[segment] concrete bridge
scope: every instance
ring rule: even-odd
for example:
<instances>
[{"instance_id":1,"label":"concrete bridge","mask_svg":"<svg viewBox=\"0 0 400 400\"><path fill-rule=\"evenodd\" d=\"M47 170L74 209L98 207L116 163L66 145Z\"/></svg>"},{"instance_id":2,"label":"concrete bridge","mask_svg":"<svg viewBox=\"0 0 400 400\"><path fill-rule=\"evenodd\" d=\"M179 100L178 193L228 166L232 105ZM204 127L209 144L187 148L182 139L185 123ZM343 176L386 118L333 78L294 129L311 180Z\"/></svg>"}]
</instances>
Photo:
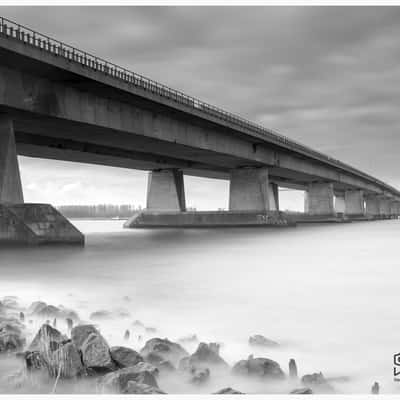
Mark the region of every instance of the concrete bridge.
<instances>
[{"instance_id":1,"label":"concrete bridge","mask_svg":"<svg viewBox=\"0 0 400 400\"><path fill-rule=\"evenodd\" d=\"M66 220L61 224L59 215L46 206L24 204L17 155L115 166L149 171L146 213L133 217L127 226L170 225L288 225L292 220L279 211L278 186L305 190L305 215L295 217L299 220L336 220L346 218L391 218L400 215L400 192L393 187L359 170L265 128L94 56L29 29L4 18L0 18L0 206L0 239L18 237L11 226L20 225L37 241L83 241ZM186 213L184 174L230 180L229 212L224 213ZM26 213L14 212L16 208Z\"/></svg>"}]
</instances>

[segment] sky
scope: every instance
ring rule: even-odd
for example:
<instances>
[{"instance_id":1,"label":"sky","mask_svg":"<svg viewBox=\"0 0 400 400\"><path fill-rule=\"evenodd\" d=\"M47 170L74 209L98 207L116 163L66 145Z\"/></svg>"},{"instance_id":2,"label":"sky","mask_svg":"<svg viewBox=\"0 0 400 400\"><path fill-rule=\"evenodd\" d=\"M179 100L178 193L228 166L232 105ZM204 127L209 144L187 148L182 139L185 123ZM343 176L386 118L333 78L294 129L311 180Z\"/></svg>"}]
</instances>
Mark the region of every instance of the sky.
<instances>
[{"instance_id":1,"label":"sky","mask_svg":"<svg viewBox=\"0 0 400 400\"><path fill-rule=\"evenodd\" d=\"M390 7L133 7L22 7L0 7L1 15L101 57L263 125L352 165L400 189L400 112L400 7ZM25 202L47 202L55 205L105 203L145 205L147 172L133 170L19 157ZM189 177L185 177L187 204L198 209L227 208L229 182ZM302 201L302 194L281 191L281 208L297 209Z\"/></svg>"}]
</instances>

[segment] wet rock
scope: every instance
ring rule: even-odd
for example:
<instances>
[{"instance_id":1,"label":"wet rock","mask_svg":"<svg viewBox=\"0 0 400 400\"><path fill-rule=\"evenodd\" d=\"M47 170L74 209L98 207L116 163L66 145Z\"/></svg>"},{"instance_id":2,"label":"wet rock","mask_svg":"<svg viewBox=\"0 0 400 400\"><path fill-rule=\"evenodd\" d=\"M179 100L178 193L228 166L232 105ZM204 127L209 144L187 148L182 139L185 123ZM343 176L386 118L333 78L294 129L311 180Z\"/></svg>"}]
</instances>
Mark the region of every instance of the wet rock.
<instances>
[{"instance_id":1,"label":"wet rock","mask_svg":"<svg viewBox=\"0 0 400 400\"><path fill-rule=\"evenodd\" d=\"M290 359L289 364L289 377L292 379L297 379L298 375L298 372L296 362L294 359Z\"/></svg>"},{"instance_id":2,"label":"wet rock","mask_svg":"<svg viewBox=\"0 0 400 400\"><path fill-rule=\"evenodd\" d=\"M371 394L379 394L380 389L379 384L378 382L374 382L374 383L371 389Z\"/></svg>"},{"instance_id":3,"label":"wet rock","mask_svg":"<svg viewBox=\"0 0 400 400\"><path fill-rule=\"evenodd\" d=\"M41 356L39 351L27 351L23 353L23 357L25 361L25 365L28 371L36 370L41 370L44 365L44 361L42 357Z\"/></svg>"},{"instance_id":4,"label":"wet rock","mask_svg":"<svg viewBox=\"0 0 400 400\"><path fill-rule=\"evenodd\" d=\"M15 309L19 308L18 301L18 297L14 296L5 296L2 300L2 305L6 308L11 309Z\"/></svg>"},{"instance_id":5,"label":"wet rock","mask_svg":"<svg viewBox=\"0 0 400 400\"><path fill-rule=\"evenodd\" d=\"M112 358L119 368L123 368L135 365L139 363L144 361L142 356L137 352L132 349L125 347L117 346L110 349L111 358Z\"/></svg>"},{"instance_id":6,"label":"wet rock","mask_svg":"<svg viewBox=\"0 0 400 400\"><path fill-rule=\"evenodd\" d=\"M142 383L140 383L133 381L128 381L128 382L123 392L125 394L167 394L164 392L156 387Z\"/></svg>"},{"instance_id":7,"label":"wet rock","mask_svg":"<svg viewBox=\"0 0 400 400\"><path fill-rule=\"evenodd\" d=\"M305 387L303 388L298 388L291 391L290 394L303 394L301 395L313 394L313 392L311 388Z\"/></svg>"},{"instance_id":8,"label":"wet rock","mask_svg":"<svg viewBox=\"0 0 400 400\"><path fill-rule=\"evenodd\" d=\"M38 313L48 305L44 302L40 301L36 301L32 303L28 309L28 314L35 315Z\"/></svg>"},{"instance_id":9,"label":"wet rock","mask_svg":"<svg viewBox=\"0 0 400 400\"><path fill-rule=\"evenodd\" d=\"M212 394L243 394L245 394L241 392L234 389L230 387L226 387Z\"/></svg>"},{"instance_id":10,"label":"wet rock","mask_svg":"<svg viewBox=\"0 0 400 400\"><path fill-rule=\"evenodd\" d=\"M19 318L21 322L24 322L25 320L25 314L22 312L19 313Z\"/></svg>"},{"instance_id":11,"label":"wet rock","mask_svg":"<svg viewBox=\"0 0 400 400\"><path fill-rule=\"evenodd\" d=\"M193 367L200 368L222 368L227 369L229 366L223 358L219 354L219 345L215 343L205 344L207 343L200 343L196 351L192 355L181 360L179 365L179 369L184 370L189 370Z\"/></svg>"},{"instance_id":12,"label":"wet rock","mask_svg":"<svg viewBox=\"0 0 400 400\"><path fill-rule=\"evenodd\" d=\"M60 378L74 378L82 375L84 371L84 367L82 363L81 357L79 352L75 345L71 341L62 346L54 352L54 358L55 362L58 366L57 370L60 371Z\"/></svg>"},{"instance_id":13,"label":"wet rock","mask_svg":"<svg viewBox=\"0 0 400 400\"><path fill-rule=\"evenodd\" d=\"M130 331L128 330L126 330L124 334L124 340L129 340L130 336Z\"/></svg>"},{"instance_id":14,"label":"wet rock","mask_svg":"<svg viewBox=\"0 0 400 400\"><path fill-rule=\"evenodd\" d=\"M74 321L73 323L73 319L69 318L66 318L67 327L69 331L71 331L73 327Z\"/></svg>"},{"instance_id":15,"label":"wet rock","mask_svg":"<svg viewBox=\"0 0 400 400\"><path fill-rule=\"evenodd\" d=\"M100 388L102 392L109 392L124 393L127 387L128 381L133 381L137 383L144 384L157 388L158 386L156 379L150 372L146 371L138 371L137 366L132 366L118 370L114 372L109 373L100 378L98 382Z\"/></svg>"},{"instance_id":16,"label":"wet rock","mask_svg":"<svg viewBox=\"0 0 400 400\"><path fill-rule=\"evenodd\" d=\"M312 388L314 392L323 393L333 393L334 391L333 387L331 386L321 372L320 373L316 373L305 375L302 377L301 381L305 386L310 387Z\"/></svg>"},{"instance_id":17,"label":"wet rock","mask_svg":"<svg viewBox=\"0 0 400 400\"><path fill-rule=\"evenodd\" d=\"M18 320L10 319L3 319L0 323L0 353L10 351L17 351L24 347L26 341L24 335L23 331L22 326Z\"/></svg>"},{"instance_id":18,"label":"wet rock","mask_svg":"<svg viewBox=\"0 0 400 400\"><path fill-rule=\"evenodd\" d=\"M278 343L265 337L265 336L256 334L258 335L256 335L250 336L249 340L249 344L253 346L272 347L278 347L279 345Z\"/></svg>"},{"instance_id":19,"label":"wet rock","mask_svg":"<svg viewBox=\"0 0 400 400\"><path fill-rule=\"evenodd\" d=\"M98 310L98 311L91 313L89 317L92 320L100 321L103 320L110 319L114 317L113 313L111 311L103 310Z\"/></svg>"},{"instance_id":20,"label":"wet rock","mask_svg":"<svg viewBox=\"0 0 400 400\"><path fill-rule=\"evenodd\" d=\"M70 318L75 321L79 321L79 315L74 311L66 308L61 305L57 307L53 305L48 305L46 302L37 301L32 303L28 310L28 314L43 318L51 319L58 318Z\"/></svg>"},{"instance_id":21,"label":"wet rock","mask_svg":"<svg viewBox=\"0 0 400 400\"><path fill-rule=\"evenodd\" d=\"M72 328L71 333L71 339L72 341L78 349L81 349L82 345L91 333L99 334L99 331L93 326L95 325L87 324L85 325L78 325Z\"/></svg>"},{"instance_id":22,"label":"wet rock","mask_svg":"<svg viewBox=\"0 0 400 400\"><path fill-rule=\"evenodd\" d=\"M115 364L112 359L110 354L109 347L105 339L98 333L91 333L86 339L83 343L81 347L82 356L82 360L85 367L90 368L96 371L102 371L113 370L116 368Z\"/></svg>"},{"instance_id":23,"label":"wet rock","mask_svg":"<svg viewBox=\"0 0 400 400\"><path fill-rule=\"evenodd\" d=\"M280 366L277 362L266 358L254 358L251 356L246 360L242 360L238 362L232 367L232 373L247 376L252 376L270 379L284 379L285 375Z\"/></svg>"},{"instance_id":24,"label":"wet rock","mask_svg":"<svg viewBox=\"0 0 400 400\"><path fill-rule=\"evenodd\" d=\"M43 324L35 336L28 348L29 351L38 351L42 353L44 352L53 351L57 349L62 343L68 340L66 336L62 334L57 329L52 327L48 324Z\"/></svg>"},{"instance_id":25,"label":"wet rock","mask_svg":"<svg viewBox=\"0 0 400 400\"><path fill-rule=\"evenodd\" d=\"M197 384L201 384L207 381L210 377L210 372L209 368L200 368L192 367L190 371L191 375L191 382Z\"/></svg>"},{"instance_id":26,"label":"wet rock","mask_svg":"<svg viewBox=\"0 0 400 400\"><path fill-rule=\"evenodd\" d=\"M145 360L151 353L151 357L158 357L158 361L167 361L171 362L174 366L184 357L188 356L187 351L180 345L178 343L172 342L167 339L154 338L147 341L145 345L140 352L140 353Z\"/></svg>"}]
</instances>

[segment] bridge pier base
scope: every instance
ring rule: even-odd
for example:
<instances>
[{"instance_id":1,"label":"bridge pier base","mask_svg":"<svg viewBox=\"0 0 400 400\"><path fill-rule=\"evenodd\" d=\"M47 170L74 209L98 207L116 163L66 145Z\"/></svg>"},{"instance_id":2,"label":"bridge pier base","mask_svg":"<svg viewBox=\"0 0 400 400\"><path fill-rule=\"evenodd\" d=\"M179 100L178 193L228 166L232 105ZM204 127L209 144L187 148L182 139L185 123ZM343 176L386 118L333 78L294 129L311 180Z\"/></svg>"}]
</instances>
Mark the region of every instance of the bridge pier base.
<instances>
[{"instance_id":1,"label":"bridge pier base","mask_svg":"<svg viewBox=\"0 0 400 400\"><path fill-rule=\"evenodd\" d=\"M386 219L390 218L390 200L386 198L381 198L379 201L379 212L380 216L382 219Z\"/></svg>"},{"instance_id":2,"label":"bridge pier base","mask_svg":"<svg viewBox=\"0 0 400 400\"><path fill-rule=\"evenodd\" d=\"M362 190L347 190L345 193L345 213L347 217L354 218L365 218L364 195Z\"/></svg>"},{"instance_id":3,"label":"bridge pier base","mask_svg":"<svg viewBox=\"0 0 400 400\"><path fill-rule=\"evenodd\" d=\"M39 244L50 243L77 244L82 245L84 242L84 236L66 219L56 210L51 205L45 204L30 204L24 203L22 187L19 169L13 123L12 119L6 116L0 116L0 244Z\"/></svg>"},{"instance_id":4,"label":"bridge pier base","mask_svg":"<svg viewBox=\"0 0 400 400\"><path fill-rule=\"evenodd\" d=\"M366 215L371 218L379 218L380 214L379 202L379 198L376 196L369 196L367 197L366 198Z\"/></svg>"}]
</instances>

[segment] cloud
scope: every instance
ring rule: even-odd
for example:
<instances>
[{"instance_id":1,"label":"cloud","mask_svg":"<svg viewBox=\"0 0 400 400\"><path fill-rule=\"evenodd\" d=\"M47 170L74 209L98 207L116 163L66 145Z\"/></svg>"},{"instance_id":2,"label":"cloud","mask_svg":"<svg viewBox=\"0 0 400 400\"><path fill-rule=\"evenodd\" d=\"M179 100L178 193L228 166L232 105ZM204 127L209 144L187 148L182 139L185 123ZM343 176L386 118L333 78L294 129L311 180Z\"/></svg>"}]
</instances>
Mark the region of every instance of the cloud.
<instances>
[{"instance_id":1,"label":"cloud","mask_svg":"<svg viewBox=\"0 0 400 400\"><path fill-rule=\"evenodd\" d=\"M289 7L2 7L2 14L57 38L200 98L273 128L294 139L326 152L394 185L400 186L400 171L396 165L400 143L400 117L397 109L400 99L400 41L400 9L395 7ZM83 200L93 202L105 197L116 202L143 202L145 197L145 173L119 170L106 173L106 169L79 164L79 178L82 186L73 193ZM70 164L25 159L21 164L26 190L30 193L29 185L37 178L27 170L36 164L34 171L41 176L42 183L48 180L64 182L66 175L76 173L77 167ZM218 190L209 192L207 185L188 179L188 191L196 196L196 206L219 203L222 208L226 203L226 191L222 183ZM52 175L41 173L43 167L47 172L49 164L58 166ZM48 194L48 201L59 201L59 194ZM143 185L132 188L133 176ZM112 191L104 191L102 186L112 187Z\"/></svg>"}]
</instances>

